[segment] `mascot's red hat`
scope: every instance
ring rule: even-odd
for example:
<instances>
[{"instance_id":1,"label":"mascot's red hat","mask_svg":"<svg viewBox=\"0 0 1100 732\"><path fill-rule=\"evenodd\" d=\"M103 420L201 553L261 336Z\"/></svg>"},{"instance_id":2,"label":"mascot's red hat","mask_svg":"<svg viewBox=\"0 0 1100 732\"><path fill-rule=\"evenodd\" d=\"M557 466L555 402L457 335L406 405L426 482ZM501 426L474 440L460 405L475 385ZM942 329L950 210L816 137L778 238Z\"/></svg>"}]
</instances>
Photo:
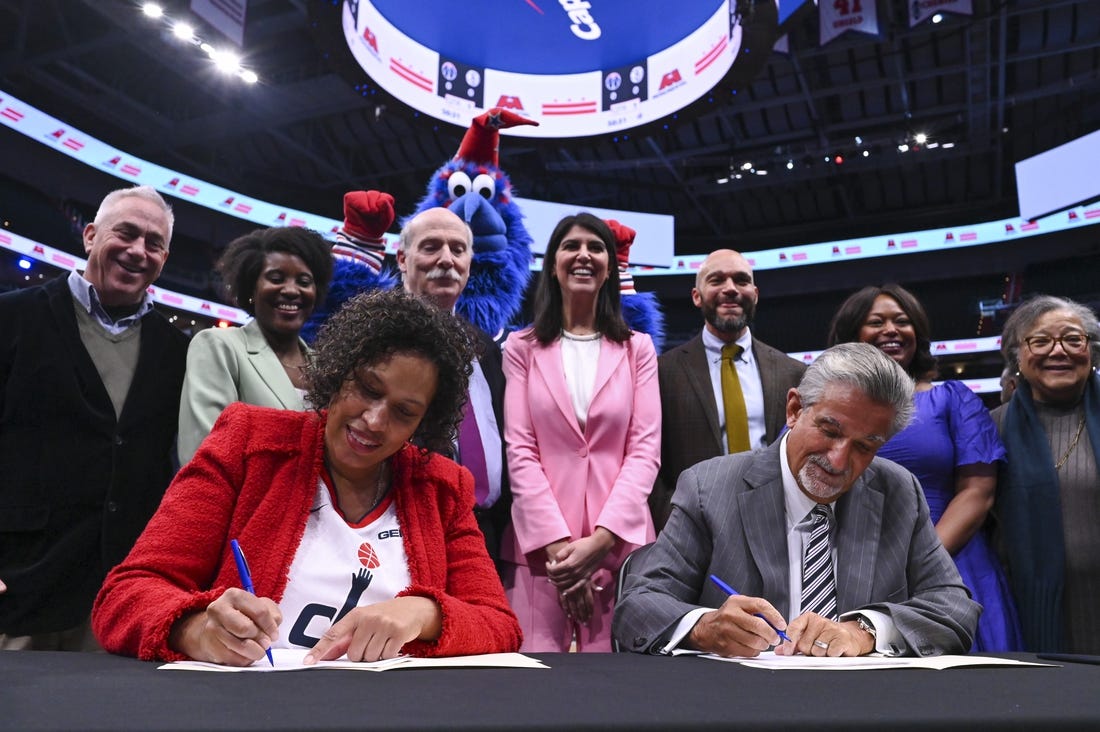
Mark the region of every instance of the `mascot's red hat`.
<instances>
[{"instance_id":1,"label":"mascot's red hat","mask_svg":"<svg viewBox=\"0 0 1100 732\"><path fill-rule=\"evenodd\" d=\"M620 278L620 294L636 294L632 277L628 271L629 255L630 249L635 239L636 231L632 228L612 219L605 220L616 240L616 254Z\"/></svg>"},{"instance_id":2,"label":"mascot's red hat","mask_svg":"<svg viewBox=\"0 0 1100 732\"><path fill-rule=\"evenodd\" d=\"M385 233L393 223L395 218L394 199L389 193L372 190L370 191L354 191L344 194L344 224L342 232L354 243L362 245L378 245L383 243Z\"/></svg>"},{"instance_id":3,"label":"mascot's red hat","mask_svg":"<svg viewBox=\"0 0 1100 732\"><path fill-rule=\"evenodd\" d=\"M474 118L461 143L455 159L461 159L467 162L498 167L499 129L522 125L531 125L538 126L538 122L521 116L513 112L499 108L493 108Z\"/></svg>"}]
</instances>

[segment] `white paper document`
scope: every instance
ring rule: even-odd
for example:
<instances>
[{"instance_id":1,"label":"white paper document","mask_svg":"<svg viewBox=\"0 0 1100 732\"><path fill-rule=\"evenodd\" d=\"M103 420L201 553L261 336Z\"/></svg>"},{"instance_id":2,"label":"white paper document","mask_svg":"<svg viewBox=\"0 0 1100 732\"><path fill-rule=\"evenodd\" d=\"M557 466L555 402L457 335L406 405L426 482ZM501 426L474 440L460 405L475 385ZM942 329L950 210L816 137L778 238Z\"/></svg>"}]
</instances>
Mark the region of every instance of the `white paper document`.
<instances>
[{"instance_id":1,"label":"white paper document","mask_svg":"<svg viewBox=\"0 0 1100 732\"><path fill-rule=\"evenodd\" d=\"M322 669L337 669L367 671L383 671L394 669L451 668L550 668L540 661L518 653L506 653L430 658L403 656L375 662L352 662L345 657L330 661L321 661L309 666L302 664L308 649L272 649L274 667L265 657L246 667L238 667L198 661L177 661L161 665L157 669L226 672L262 672Z\"/></svg>"},{"instance_id":2,"label":"white paper document","mask_svg":"<svg viewBox=\"0 0 1100 732\"><path fill-rule=\"evenodd\" d=\"M790 669L811 670L861 670L895 668L918 668L939 670L971 666L1046 666L1053 665L993 657L972 655L945 655L929 657L888 657L876 654L857 657L820 657L799 655L791 656L779 656L768 650L755 657L723 657L712 654L703 654L702 658L738 663L745 666L774 670Z\"/></svg>"}]
</instances>

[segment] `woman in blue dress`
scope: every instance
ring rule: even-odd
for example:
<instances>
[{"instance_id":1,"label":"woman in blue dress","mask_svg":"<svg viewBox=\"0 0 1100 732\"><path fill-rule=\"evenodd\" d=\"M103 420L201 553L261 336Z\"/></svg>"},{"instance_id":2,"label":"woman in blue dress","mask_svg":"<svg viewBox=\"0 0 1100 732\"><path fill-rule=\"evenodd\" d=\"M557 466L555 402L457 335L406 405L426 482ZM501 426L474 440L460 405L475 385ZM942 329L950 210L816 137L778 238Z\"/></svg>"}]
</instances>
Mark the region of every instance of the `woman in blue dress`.
<instances>
[{"instance_id":1,"label":"woman in blue dress","mask_svg":"<svg viewBox=\"0 0 1100 732\"><path fill-rule=\"evenodd\" d=\"M983 608L972 652L1020 651L1022 644L1015 606L1002 568L984 527L995 498L997 463L1005 459L1005 451L988 412L980 398L961 382L952 380L933 385L936 366L931 350L929 321L922 305L910 292L895 284L866 287L850 296L837 311L830 326L829 345L845 342L865 342L877 347L901 365L916 383L915 416L910 426L890 439L877 453L909 469L921 482L939 538L954 558L963 581Z\"/></svg>"}]
</instances>

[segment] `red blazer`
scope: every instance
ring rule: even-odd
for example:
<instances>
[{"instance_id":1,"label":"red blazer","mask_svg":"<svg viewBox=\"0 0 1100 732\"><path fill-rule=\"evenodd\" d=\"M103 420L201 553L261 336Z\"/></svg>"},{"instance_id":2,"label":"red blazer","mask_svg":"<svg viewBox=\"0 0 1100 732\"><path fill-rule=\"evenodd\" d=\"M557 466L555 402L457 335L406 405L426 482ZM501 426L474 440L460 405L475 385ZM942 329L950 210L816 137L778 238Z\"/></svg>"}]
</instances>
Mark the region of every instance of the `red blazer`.
<instances>
[{"instance_id":1,"label":"red blazer","mask_svg":"<svg viewBox=\"0 0 1100 732\"><path fill-rule=\"evenodd\" d=\"M176 660L185 658L166 645L172 625L184 615L202 609L228 589L240 585L228 540L236 537L246 549L256 593L278 602L283 596L290 566L302 537L323 464L324 417L313 413L270 409L236 403L227 407L198 452L173 481L161 505L125 561L111 571L97 597L92 616L93 630L106 651L148 659ZM434 642L412 641L402 651L423 657L517 651L522 638L518 623L506 600L473 513L473 481L469 471L435 454L425 459L417 448L407 445L392 458L393 493L413 584L400 594L430 597L440 604L443 616L441 636Z\"/></svg>"}]
</instances>

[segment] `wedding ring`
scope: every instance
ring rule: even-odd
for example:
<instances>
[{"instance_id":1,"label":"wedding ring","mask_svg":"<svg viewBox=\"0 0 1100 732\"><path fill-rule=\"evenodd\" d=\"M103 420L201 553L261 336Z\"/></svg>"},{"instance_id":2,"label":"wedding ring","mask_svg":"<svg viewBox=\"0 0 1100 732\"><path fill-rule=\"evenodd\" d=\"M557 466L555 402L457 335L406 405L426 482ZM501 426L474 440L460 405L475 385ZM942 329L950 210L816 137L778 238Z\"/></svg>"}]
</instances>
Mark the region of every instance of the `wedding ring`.
<instances>
[{"instance_id":1,"label":"wedding ring","mask_svg":"<svg viewBox=\"0 0 1100 732\"><path fill-rule=\"evenodd\" d=\"M829 647L829 644L822 641L818 639L813 640L813 645L827 651Z\"/></svg>"}]
</instances>

